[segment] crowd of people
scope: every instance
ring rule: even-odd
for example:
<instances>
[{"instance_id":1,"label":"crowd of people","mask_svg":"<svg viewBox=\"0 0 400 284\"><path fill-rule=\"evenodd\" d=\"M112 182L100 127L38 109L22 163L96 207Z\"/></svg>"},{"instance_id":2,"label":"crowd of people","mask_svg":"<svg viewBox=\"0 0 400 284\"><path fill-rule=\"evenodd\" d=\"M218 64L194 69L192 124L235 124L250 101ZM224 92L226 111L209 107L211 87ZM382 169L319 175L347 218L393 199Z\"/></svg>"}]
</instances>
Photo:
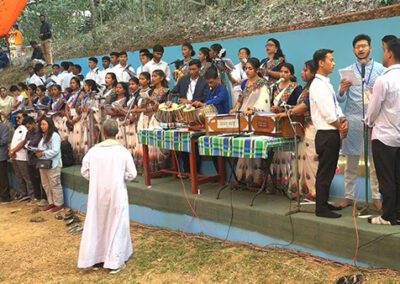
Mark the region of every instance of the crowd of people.
<instances>
[{"instance_id":1,"label":"crowd of people","mask_svg":"<svg viewBox=\"0 0 400 284\"><path fill-rule=\"evenodd\" d=\"M173 102L200 108L213 104L219 114L240 113L251 115L259 111L275 113L277 118L289 116L305 116L305 135L300 143L298 156L293 158L292 152L276 151L271 167L272 177L268 182L274 189L284 191L291 199L300 193L305 200L316 200L316 216L334 218L342 216L335 211L354 204L355 196L354 191L359 160L363 152L364 121L372 130L372 151L370 155L370 170L373 204L377 210L383 209L383 215L369 220L375 224L396 224L400 217L399 166L399 121L393 114L398 108L399 95L396 83L391 81L399 62L399 40L394 36L385 36L382 40L384 66L370 57L371 37L361 33L355 37L352 44L355 61L344 70L352 71L357 81L342 77L337 93L328 78L334 67L333 50L319 49L304 64L300 76L303 84L296 79L294 66L286 60L279 41L271 37L265 44L266 58L262 60L252 57L250 49L246 47L238 49L239 63L235 65L226 56L226 50L218 43L197 50L197 59L192 45L186 41L181 47L182 59L175 62L175 70L171 72L170 65L163 60L164 48L157 43L150 52L147 48L139 51L140 64L136 69L129 65L127 52L113 52L101 58L101 69L97 57L88 58L89 72L83 76L81 66L67 61L52 65L52 74L44 75L44 64L36 63L25 81L0 90L1 138L1 201L11 201L7 177L7 160L11 159L17 183L17 199L45 205L44 209L56 212L62 208L63 198L60 180L60 169L63 164L80 164L88 150L104 139L103 122L112 117L118 122L117 141L128 149L140 174L143 170L142 147L137 135L141 129L160 127L160 122L155 114L160 104ZM236 166L237 179L249 185L262 184L265 173L261 159L239 159ZM340 147L346 157L345 180L345 196L337 205L328 204L330 185L336 170ZM150 171L156 171L168 166L169 152L150 146ZM292 172L292 164L298 159L300 190ZM47 27L43 21L42 41L46 41ZM389 152L394 161L381 160ZM73 157L69 154L69 144L72 149ZM387 83L377 83L386 78ZM338 102L345 102L343 109Z\"/></svg>"}]
</instances>

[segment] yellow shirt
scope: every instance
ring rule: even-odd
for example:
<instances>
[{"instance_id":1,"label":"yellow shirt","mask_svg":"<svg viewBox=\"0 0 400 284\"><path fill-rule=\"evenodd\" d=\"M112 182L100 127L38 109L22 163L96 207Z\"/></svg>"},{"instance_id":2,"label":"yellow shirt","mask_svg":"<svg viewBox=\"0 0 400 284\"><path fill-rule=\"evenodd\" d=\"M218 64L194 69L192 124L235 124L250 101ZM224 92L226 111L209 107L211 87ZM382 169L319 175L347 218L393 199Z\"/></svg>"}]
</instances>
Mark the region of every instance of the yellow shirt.
<instances>
[{"instance_id":1,"label":"yellow shirt","mask_svg":"<svg viewBox=\"0 0 400 284\"><path fill-rule=\"evenodd\" d=\"M15 30L9 33L13 36L14 40L14 44L17 45L22 45L23 39L22 34L19 30Z\"/></svg>"}]
</instances>

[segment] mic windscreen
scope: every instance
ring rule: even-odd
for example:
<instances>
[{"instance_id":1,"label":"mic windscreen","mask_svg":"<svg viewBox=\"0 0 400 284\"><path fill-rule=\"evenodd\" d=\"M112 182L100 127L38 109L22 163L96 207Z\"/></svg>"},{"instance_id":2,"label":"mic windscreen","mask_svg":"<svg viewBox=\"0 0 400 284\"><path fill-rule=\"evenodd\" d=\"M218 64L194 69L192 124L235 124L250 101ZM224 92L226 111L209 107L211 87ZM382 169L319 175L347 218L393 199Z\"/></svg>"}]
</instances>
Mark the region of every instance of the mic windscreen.
<instances>
[{"instance_id":1,"label":"mic windscreen","mask_svg":"<svg viewBox=\"0 0 400 284\"><path fill-rule=\"evenodd\" d=\"M361 77L364 78L365 76L366 61L365 60L361 60L360 62L361 64Z\"/></svg>"}]
</instances>

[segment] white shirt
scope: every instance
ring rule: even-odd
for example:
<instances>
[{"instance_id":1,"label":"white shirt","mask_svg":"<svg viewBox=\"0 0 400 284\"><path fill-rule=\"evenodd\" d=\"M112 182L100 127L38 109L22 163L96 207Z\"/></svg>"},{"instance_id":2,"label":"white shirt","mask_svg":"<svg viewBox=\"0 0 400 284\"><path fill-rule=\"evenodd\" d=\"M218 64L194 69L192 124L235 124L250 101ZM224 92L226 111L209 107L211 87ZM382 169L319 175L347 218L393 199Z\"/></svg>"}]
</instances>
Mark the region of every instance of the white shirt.
<instances>
[{"instance_id":1,"label":"white shirt","mask_svg":"<svg viewBox=\"0 0 400 284\"><path fill-rule=\"evenodd\" d=\"M119 64L118 64L112 68L111 72L112 72L116 75L118 83L119 82L125 82L127 83L131 77L127 71L128 68L134 75L135 73L135 72L134 68L129 65L123 66Z\"/></svg>"},{"instance_id":2,"label":"white shirt","mask_svg":"<svg viewBox=\"0 0 400 284\"><path fill-rule=\"evenodd\" d=\"M144 72L145 71L150 73L150 76L154 70L161 70L165 73L167 82L168 81L169 83L171 78L171 72L168 63L165 62L161 60L159 63L154 62L154 60L152 59L144 66L142 71Z\"/></svg>"},{"instance_id":3,"label":"white shirt","mask_svg":"<svg viewBox=\"0 0 400 284\"><path fill-rule=\"evenodd\" d=\"M85 79L86 80L90 80L88 79L94 80L97 84L101 84L101 80L99 72L99 70L96 66L96 68L89 70L90 71L86 74Z\"/></svg>"},{"instance_id":4,"label":"white shirt","mask_svg":"<svg viewBox=\"0 0 400 284\"><path fill-rule=\"evenodd\" d=\"M23 141L24 141L28 130L27 129L25 126L21 125L17 127L17 128L14 132L10 146L11 151L13 149L19 144ZM20 161L28 161L27 149L23 148L16 152L16 156L15 160Z\"/></svg>"},{"instance_id":5,"label":"white shirt","mask_svg":"<svg viewBox=\"0 0 400 284\"><path fill-rule=\"evenodd\" d=\"M186 99L190 101L194 100L193 99L193 96L197 82L199 77L197 77L197 78L193 80L194 79L190 78L190 83L188 87L188 90L186 95Z\"/></svg>"},{"instance_id":6,"label":"white shirt","mask_svg":"<svg viewBox=\"0 0 400 284\"><path fill-rule=\"evenodd\" d=\"M70 87L70 81L73 76L73 74L68 72L69 71L63 71L60 75L59 73L60 83L63 92L66 88Z\"/></svg>"},{"instance_id":7,"label":"white shirt","mask_svg":"<svg viewBox=\"0 0 400 284\"><path fill-rule=\"evenodd\" d=\"M376 81L373 88L373 93L368 106L366 122L370 127L373 127L371 140L378 139L384 144L391 147L400 147L400 79L400 64L396 64L389 67Z\"/></svg>"},{"instance_id":8,"label":"white shirt","mask_svg":"<svg viewBox=\"0 0 400 284\"><path fill-rule=\"evenodd\" d=\"M100 83L101 85L105 85L105 78L107 73L112 72L112 68L110 66L109 68L101 70L100 72L99 70Z\"/></svg>"},{"instance_id":9,"label":"white shirt","mask_svg":"<svg viewBox=\"0 0 400 284\"><path fill-rule=\"evenodd\" d=\"M145 72L144 67L144 65L140 65L137 69L136 72L137 70L137 76L141 76L139 75L143 72Z\"/></svg>"},{"instance_id":10,"label":"white shirt","mask_svg":"<svg viewBox=\"0 0 400 284\"><path fill-rule=\"evenodd\" d=\"M319 74L316 74L315 78L312 83L310 87L310 107L312 119L314 125L317 130L333 130L338 129L330 124L334 122L340 117L344 117L344 116L336 98L335 92L329 78Z\"/></svg>"},{"instance_id":11,"label":"white shirt","mask_svg":"<svg viewBox=\"0 0 400 284\"><path fill-rule=\"evenodd\" d=\"M236 64L234 69L231 72L231 74L232 78L236 80L237 81L241 80L239 81L243 82L243 80L247 79L247 76L244 70L242 63L237 63L239 64Z\"/></svg>"},{"instance_id":12,"label":"white shirt","mask_svg":"<svg viewBox=\"0 0 400 284\"><path fill-rule=\"evenodd\" d=\"M28 85L31 84L35 84L36 86L45 85L46 80L45 80L44 76L40 77L36 74L33 74L31 78L29 79L28 84Z\"/></svg>"},{"instance_id":13,"label":"white shirt","mask_svg":"<svg viewBox=\"0 0 400 284\"><path fill-rule=\"evenodd\" d=\"M13 99L12 97L7 95L4 99L0 96L0 113L4 114L5 115L10 113L12 104L13 103Z\"/></svg>"},{"instance_id":14,"label":"white shirt","mask_svg":"<svg viewBox=\"0 0 400 284\"><path fill-rule=\"evenodd\" d=\"M53 74L50 76L50 79L54 81L57 85L61 85L61 81L60 74L57 75Z\"/></svg>"}]
</instances>

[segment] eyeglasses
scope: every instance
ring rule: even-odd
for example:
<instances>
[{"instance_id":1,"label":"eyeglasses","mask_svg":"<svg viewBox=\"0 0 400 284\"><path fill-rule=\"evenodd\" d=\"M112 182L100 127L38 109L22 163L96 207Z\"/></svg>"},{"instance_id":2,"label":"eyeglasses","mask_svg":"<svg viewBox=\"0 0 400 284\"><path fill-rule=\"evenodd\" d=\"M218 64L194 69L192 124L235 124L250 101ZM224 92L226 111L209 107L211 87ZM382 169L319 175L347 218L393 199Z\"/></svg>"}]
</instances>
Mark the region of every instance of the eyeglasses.
<instances>
[{"instance_id":1,"label":"eyeglasses","mask_svg":"<svg viewBox=\"0 0 400 284\"><path fill-rule=\"evenodd\" d=\"M275 44L273 43L268 43L264 46L269 47L275 47Z\"/></svg>"}]
</instances>

